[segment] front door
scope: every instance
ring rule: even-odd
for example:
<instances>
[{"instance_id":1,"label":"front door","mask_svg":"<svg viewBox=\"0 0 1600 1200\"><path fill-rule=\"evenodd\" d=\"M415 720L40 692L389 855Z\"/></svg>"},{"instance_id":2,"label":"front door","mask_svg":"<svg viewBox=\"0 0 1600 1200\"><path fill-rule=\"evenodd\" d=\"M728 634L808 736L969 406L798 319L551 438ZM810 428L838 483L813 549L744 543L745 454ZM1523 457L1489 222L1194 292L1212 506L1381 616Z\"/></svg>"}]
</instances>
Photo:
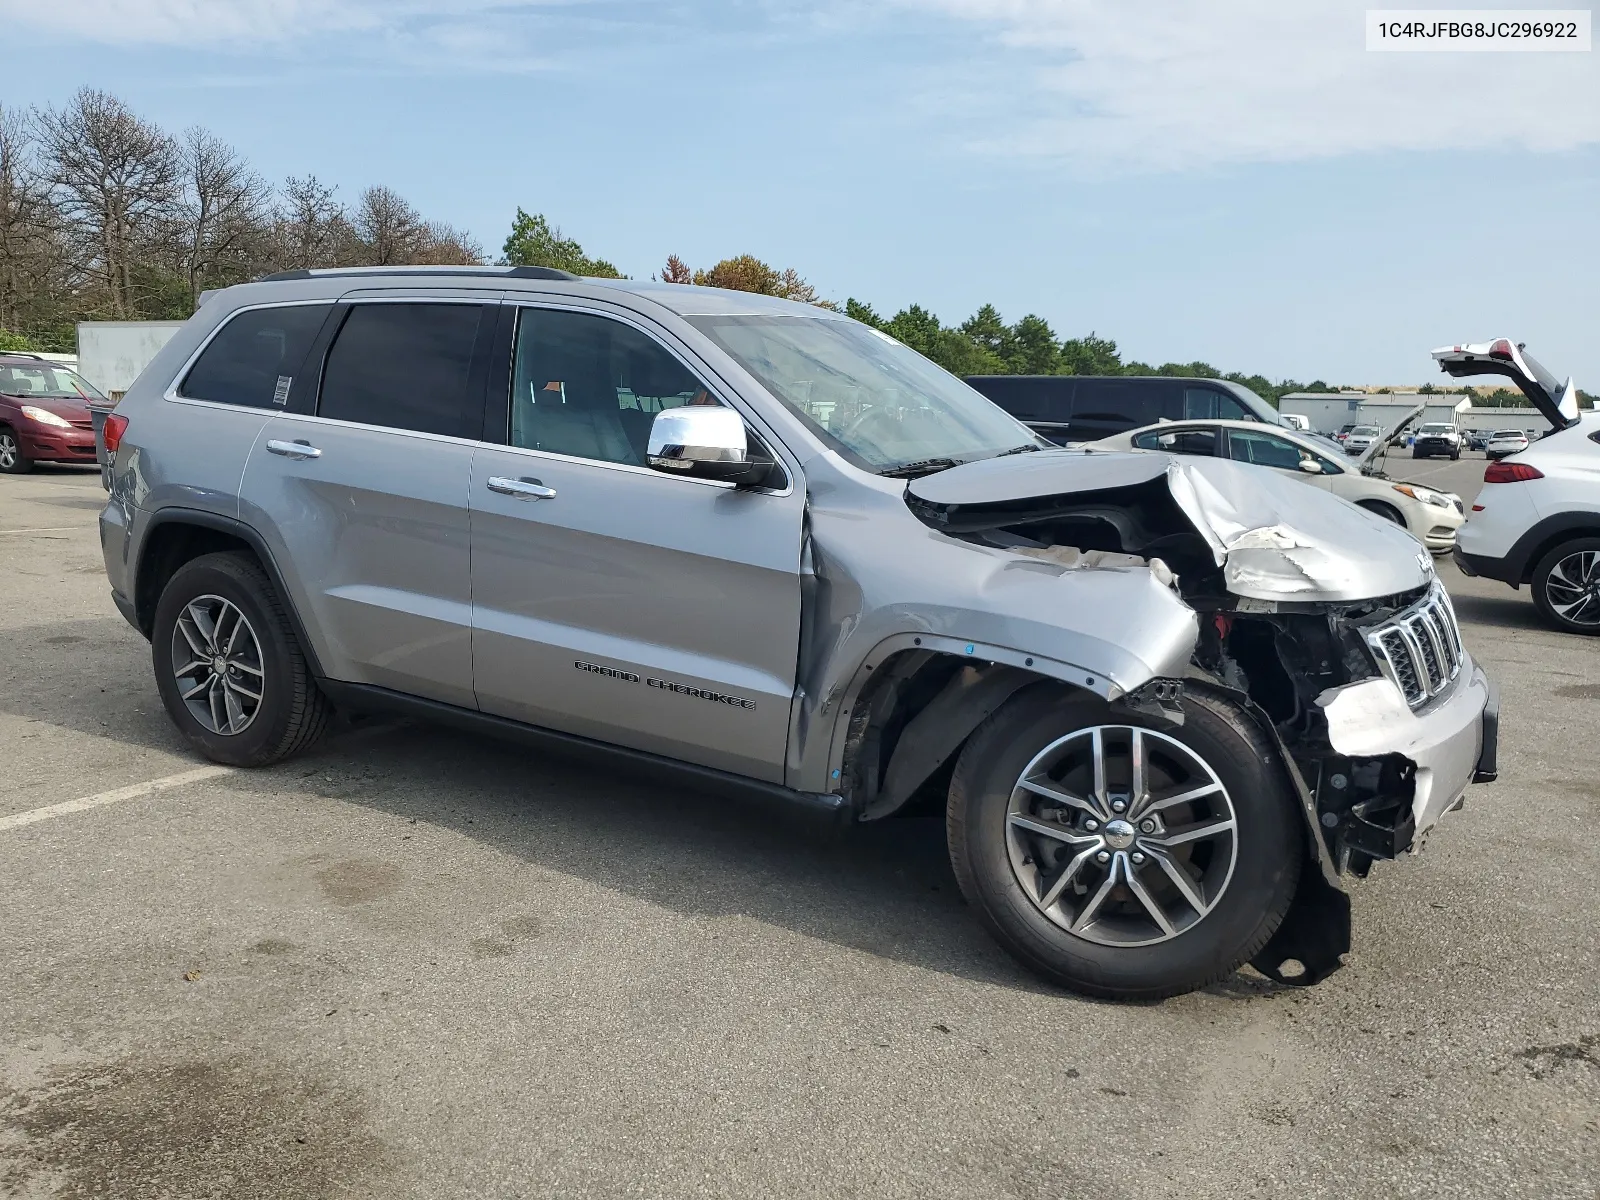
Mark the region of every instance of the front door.
<instances>
[{"instance_id":1,"label":"front door","mask_svg":"<svg viewBox=\"0 0 1600 1200\"><path fill-rule=\"evenodd\" d=\"M475 705L472 683L469 498L476 433L481 426L483 365L496 308L478 303L357 303L336 315L340 323L326 358L314 411L283 412L267 423L250 455L241 490L243 517L266 537L326 673L334 679L379 687L467 707Z\"/></svg>"},{"instance_id":2,"label":"front door","mask_svg":"<svg viewBox=\"0 0 1600 1200\"><path fill-rule=\"evenodd\" d=\"M744 490L662 474L645 466L646 439L654 413L679 404L721 402L677 356L631 323L592 313L525 307L517 310L507 426L477 451L472 489L473 663L478 702L486 712L768 780L781 781L798 646L803 493L791 483L782 490Z\"/></svg>"}]
</instances>

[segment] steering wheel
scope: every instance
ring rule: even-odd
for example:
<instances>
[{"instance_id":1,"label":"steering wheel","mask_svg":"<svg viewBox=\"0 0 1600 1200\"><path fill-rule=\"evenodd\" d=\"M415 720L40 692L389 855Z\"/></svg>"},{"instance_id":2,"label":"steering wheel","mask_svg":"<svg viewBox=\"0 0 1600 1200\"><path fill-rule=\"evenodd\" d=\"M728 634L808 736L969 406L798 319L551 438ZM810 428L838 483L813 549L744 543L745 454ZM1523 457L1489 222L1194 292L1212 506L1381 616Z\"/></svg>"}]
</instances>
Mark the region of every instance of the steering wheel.
<instances>
[{"instance_id":1,"label":"steering wheel","mask_svg":"<svg viewBox=\"0 0 1600 1200\"><path fill-rule=\"evenodd\" d=\"M891 422L898 428L899 420L892 410L879 407L874 407L859 415L837 436L849 445L862 431L870 431L874 422ZM867 440L881 444L881 439L872 438L869 432Z\"/></svg>"}]
</instances>

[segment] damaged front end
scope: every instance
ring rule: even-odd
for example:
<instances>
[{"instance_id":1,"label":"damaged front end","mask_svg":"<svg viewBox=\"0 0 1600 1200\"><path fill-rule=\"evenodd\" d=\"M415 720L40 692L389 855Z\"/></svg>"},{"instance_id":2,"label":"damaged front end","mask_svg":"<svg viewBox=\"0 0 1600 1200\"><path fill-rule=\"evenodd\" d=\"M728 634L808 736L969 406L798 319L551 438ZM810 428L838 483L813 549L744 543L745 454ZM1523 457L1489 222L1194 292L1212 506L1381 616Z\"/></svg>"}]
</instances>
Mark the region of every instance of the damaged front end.
<instances>
[{"instance_id":1,"label":"damaged front end","mask_svg":"<svg viewBox=\"0 0 1600 1200\"><path fill-rule=\"evenodd\" d=\"M1312 983L1334 970L1349 944L1349 908L1338 877L1365 876L1374 862L1415 850L1443 812L1459 804L1468 782L1492 780L1498 701L1463 646L1449 597L1434 576L1430 555L1404 531L1326 493L1226 461L1171 459L1158 455L1051 452L1028 456L1027 470L982 474L974 464L914 482L907 501L922 521L954 537L1084 569L1142 567L1173 588L1199 619L1185 677L1153 680L1118 699L1123 706L1182 720L1182 689L1199 688L1224 694L1280 746L1285 774L1305 816L1309 848L1322 870L1309 873L1279 933L1256 961L1257 968L1285 982Z\"/></svg>"}]
</instances>

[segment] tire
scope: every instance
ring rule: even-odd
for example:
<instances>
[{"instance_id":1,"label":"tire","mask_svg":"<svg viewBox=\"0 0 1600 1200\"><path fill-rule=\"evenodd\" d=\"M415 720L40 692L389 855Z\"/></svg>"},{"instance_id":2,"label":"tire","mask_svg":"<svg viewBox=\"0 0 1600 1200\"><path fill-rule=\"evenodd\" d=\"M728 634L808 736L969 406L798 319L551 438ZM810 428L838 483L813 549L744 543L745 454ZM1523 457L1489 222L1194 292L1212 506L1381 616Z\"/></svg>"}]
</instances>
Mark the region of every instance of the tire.
<instances>
[{"instance_id":1,"label":"tire","mask_svg":"<svg viewBox=\"0 0 1600 1200\"><path fill-rule=\"evenodd\" d=\"M199 753L216 762L239 766L264 766L292 756L313 744L325 730L332 708L315 683L281 598L256 560L243 552L207 554L183 565L168 582L158 602L152 632L152 656L158 689L169 716ZM220 677L210 664L222 661L230 664ZM190 657L187 663L174 663L177 652ZM178 674L178 666L195 666L195 671ZM186 690L202 687L197 696L185 697ZM208 622L217 635L208 638Z\"/></svg>"},{"instance_id":2,"label":"tire","mask_svg":"<svg viewBox=\"0 0 1600 1200\"><path fill-rule=\"evenodd\" d=\"M1451 461L1458 461L1461 456L1461 451L1458 447L1451 455Z\"/></svg>"},{"instance_id":3,"label":"tire","mask_svg":"<svg viewBox=\"0 0 1600 1200\"><path fill-rule=\"evenodd\" d=\"M1302 818L1268 744L1246 718L1214 698L1192 693L1185 698L1184 725L1113 711L1107 704L1045 684L1019 692L980 726L959 758L949 793L947 829L953 869L964 896L996 939L1028 969L1076 992L1108 999L1150 1001L1185 993L1223 979L1257 954L1276 931L1294 896L1305 854ZM1188 754L1222 790L1202 800L1161 810L1157 834L1192 833L1232 812L1233 831L1168 849L1202 905L1188 903L1151 850L1156 844L1113 815L1107 803L1128 803L1115 790L1130 772L1113 757L1118 747L1132 744L1135 729L1147 750L1149 793L1192 790L1189 773L1167 769ZM1101 844L1097 850L1090 832L1091 814L1017 786L1025 770L1083 795L1094 790L1084 754L1092 754L1096 727L1109 755L1108 788L1099 805ZM1159 928L1127 882L1130 871L1172 929ZM1071 842L1032 832L1042 826L1065 829ZM1052 813L1070 815L1076 826L1034 819ZM1069 887L1055 887L1083 859ZM1068 754L1051 776L1051 754ZM1097 859L1118 847L1108 866ZM1058 891L1049 912L1041 905ZM1076 933L1068 926L1089 917Z\"/></svg>"},{"instance_id":4,"label":"tire","mask_svg":"<svg viewBox=\"0 0 1600 1200\"><path fill-rule=\"evenodd\" d=\"M1406 521L1400 511L1391 505L1378 501L1361 500L1356 502L1360 507L1406 529Z\"/></svg>"},{"instance_id":5,"label":"tire","mask_svg":"<svg viewBox=\"0 0 1600 1200\"><path fill-rule=\"evenodd\" d=\"M1413 449L1412 455L1413 459L1425 459L1431 457L1429 454L1425 454Z\"/></svg>"},{"instance_id":6,"label":"tire","mask_svg":"<svg viewBox=\"0 0 1600 1200\"><path fill-rule=\"evenodd\" d=\"M19 437L9 426L0 425L0 473L23 474L30 472L33 466L33 461L22 454Z\"/></svg>"},{"instance_id":7,"label":"tire","mask_svg":"<svg viewBox=\"0 0 1600 1200\"><path fill-rule=\"evenodd\" d=\"M1571 540L1554 547L1539 560L1531 575L1531 592L1536 609L1547 624L1559 631L1591 636L1600 635L1600 538L1585 537Z\"/></svg>"}]
</instances>

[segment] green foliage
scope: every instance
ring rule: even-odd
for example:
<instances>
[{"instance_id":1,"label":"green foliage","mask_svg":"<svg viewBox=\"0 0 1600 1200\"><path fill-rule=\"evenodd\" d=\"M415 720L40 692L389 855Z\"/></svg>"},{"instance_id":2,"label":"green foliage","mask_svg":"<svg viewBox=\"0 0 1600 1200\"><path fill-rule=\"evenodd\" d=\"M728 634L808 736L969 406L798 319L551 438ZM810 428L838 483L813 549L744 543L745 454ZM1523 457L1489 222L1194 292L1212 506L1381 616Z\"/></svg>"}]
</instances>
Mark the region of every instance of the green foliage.
<instances>
[{"instance_id":1,"label":"green foliage","mask_svg":"<svg viewBox=\"0 0 1600 1200\"><path fill-rule=\"evenodd\" d=\"M0 352L36 352L45 348L27 335L0 328Z\"/></svg>"},{"instance_id":2,"label":"green foliage","mask_svg":"<svg viewBox=\"0 0 1600 1200\"><path fill-rule=\"evenodd\" d=\"M542 214L529 214L519 206L510 232L503 246L503 263L513 266L540 266L569 271L580 276L620 278L620 273L614 265L602 259L588 258L578 241L563 237L559 228L553 228Z\"/></svg>"}]
</instances>

